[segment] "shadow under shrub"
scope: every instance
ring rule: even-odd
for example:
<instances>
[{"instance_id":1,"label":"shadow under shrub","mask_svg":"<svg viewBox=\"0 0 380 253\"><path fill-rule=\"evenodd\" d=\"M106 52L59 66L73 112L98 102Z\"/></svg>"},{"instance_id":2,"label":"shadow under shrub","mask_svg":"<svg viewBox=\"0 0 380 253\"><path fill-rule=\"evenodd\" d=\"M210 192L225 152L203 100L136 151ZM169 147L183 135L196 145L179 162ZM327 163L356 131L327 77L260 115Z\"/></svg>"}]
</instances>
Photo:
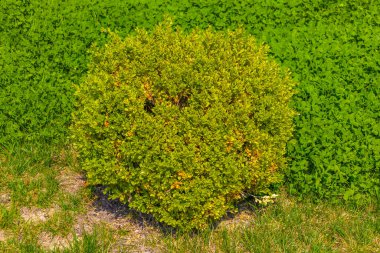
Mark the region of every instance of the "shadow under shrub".
<instances>
[{"instance_id":1,"label":"shadow under shrub","mask_svg":"<svg viewBox=\"0 0 380 253\"><path fill-rule=\"evenodd\" d=\"M182 230L199 229L205 228L209 222L221 218L227 211L234 210L237 202L246 194L269 194L272 185L281 181L281 171L286 163L284 156L286 144L292 133L292 120L295 113L288 105L295 83L291 80L289 72L281 69L276 63L267 57L268 47L257 44L255 39L242 31L214 32L210 29L204 31L196 29L189 34L183 33L180 28L173 29L170 20L166 20L150 33L144 30L137 30L137 34L123 39L110 31L111 41L102 48L93 47L92 58L87 77L77 88L76 94L77 102L72 125L72 138L79 153L83 169L87 172L89 185L103 185L111 198L118 199L139 211L151 214L159 221Z\"/></svg>"}]
</instances>

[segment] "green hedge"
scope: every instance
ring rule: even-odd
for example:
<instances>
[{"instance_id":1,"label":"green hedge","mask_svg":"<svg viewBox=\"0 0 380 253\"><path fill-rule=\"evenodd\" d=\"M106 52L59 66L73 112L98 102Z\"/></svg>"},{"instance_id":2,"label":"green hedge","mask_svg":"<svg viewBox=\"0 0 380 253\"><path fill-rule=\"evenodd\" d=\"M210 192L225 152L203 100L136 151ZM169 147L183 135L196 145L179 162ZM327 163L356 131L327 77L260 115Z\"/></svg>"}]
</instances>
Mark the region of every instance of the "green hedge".
<instances>
[{"instance_id":1,"label":"green hedge","mask_svg":"<svg viewBox=\"0 0 380 253\"><path fill-rule=\"evenodd\" d=\"M209 24L217 30L223 30L243 24L248 32L271 46L271 55L284 66L289 67L299 82L299 93L294 100L294 108L302 114L296 120L296 137L289 145L288 154L292 161L286 177L291 193L304 197L323 198L338 201L344 199L359 203L379 195L380 152L379 135L379 71L380 23L379 18L380 4L379 0L315 0L311 1L291 0L269 0L247 1L220 0L142 1L73 1L40 1L2 0L0 6L0 143L23 138L43 137L52 141L65 136L73 107L73 90L71 84L80 82L80 78L87 70L88 57L87 50L92 42L105 43L105 37L100 31L100 27L109 27L113 30L119 30L123 36L133 31L136 26L152 29L166 11L175 17L175 24L188 31L197 26L205 29Z\"/></svg>"}]
</instances>

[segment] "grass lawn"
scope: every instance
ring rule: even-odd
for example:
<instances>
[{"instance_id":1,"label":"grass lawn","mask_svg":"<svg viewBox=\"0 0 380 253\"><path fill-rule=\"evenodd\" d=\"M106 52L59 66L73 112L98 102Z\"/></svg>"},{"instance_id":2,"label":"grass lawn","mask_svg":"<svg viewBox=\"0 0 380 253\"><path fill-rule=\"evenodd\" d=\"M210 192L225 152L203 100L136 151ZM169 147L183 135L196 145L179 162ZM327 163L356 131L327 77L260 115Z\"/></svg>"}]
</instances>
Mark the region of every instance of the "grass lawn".
<instances>
[{"instance_id":1,"label":"grass lawn","mask_svg":"<svg viewBox=\"0 0 380 253\"><path fill-rule=\"evenodd\" d=\"M240 212L233 217L227 217L207 231L190 234L179 234L155 222L150 216L141 214L122 206L116 201L108 201L99 189L92 189L88 187L77 163L75 152L68 146L51 148L43 143L33 143L4 148L0 152L0 252L217 252L380 252L380 216L378 205L359 209L325 204L299 203L284 193L279 195L278 202L263 209L249 203L242 204Z\"/></svg>"}]
</instances>

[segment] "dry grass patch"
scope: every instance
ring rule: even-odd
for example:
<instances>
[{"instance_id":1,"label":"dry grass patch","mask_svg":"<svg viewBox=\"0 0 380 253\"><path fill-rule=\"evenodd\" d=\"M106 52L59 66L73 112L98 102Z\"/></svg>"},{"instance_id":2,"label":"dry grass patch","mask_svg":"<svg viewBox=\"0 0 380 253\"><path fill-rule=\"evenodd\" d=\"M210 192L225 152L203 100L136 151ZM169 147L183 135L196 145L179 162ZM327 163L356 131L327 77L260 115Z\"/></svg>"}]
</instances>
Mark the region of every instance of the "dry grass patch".
<instances>
[{"instance_id":1,"label":"dry grass patch","mask_svg":"<svg viewBox=\"0 0 380 253\"><path fill-rule=\"evenodd\" d=\"M118 236L117 240L116 241L112 246L112 251L110 251L114 253L119 252L129 252L138 253L142 252L147 253L154 253L165 252L161 244L162 243L157 240L154 241L152 238L148 238L151 236L149 233L138 233L122 236Z\"/></svg>"},{"instance_id":2,"label":"dry grass patch","mask_svg":"<svg viewBox=\"0 0 380 253\"><path fill-rule=\"evenodd\" d=\"M245 228L254 226L255 218L256 217L253 211L249 210L244 210L237 213L237 214L230 218L226 218L220 221L217 227L217 230L227 229L228 230L234 230L240 228Z\"/></svg>"},{"instance_id":3,"label":"dry grass patch","mask_svg":"<svg viewBox=\"0 0 380 253\"><path fill-rule=\"evenodd\" d=\"M74 194L78 193L85 185L85 181L84 177L80 174L73 171L67 168L64 168L59 171L59 174L57 178L60 187L65 193Z\"/></svg>"},{"instance_id":4,"label":"dry grass patch","mask_svg":"<svg viewBox=\"0 0 380 253\"><path fill-rule=\"evenodd\" d=\"M373 239L373 240L371 245L367 247L368 251L369 252L380 253L380 235L379 235L377 236Z\"/></svg>"},{"instance_id":5,"label":"dry grass patch","mask_svg":"<svg viewBox=\"0 0 380 253\"><path fill-rule=\"evenodd\" d=\"M8 231L7 233L5 230L0 229L0 242L4 242L7 241L7 240L9 237Z\"/></svg>"},{"instance_id":6,"label":"dry grass patch","mask_svg":"<svg viewBox=\"0 0 380 253\"><path fill-rule=\"evenodd\" d=\"M77 216L74 227L75 234L79 237L85 233L92 233L96 226L103 225L115 234L115 242L112 246L112 252L161 252L163 245L160 239L162 237L159 226L161 225L156 222L149 216L134 212L125 205L120 204L117 200L108 200L106 195L102 194L99 188L95 193L97 197L93 202L88 205L86 213Z\"/></svg>"},{"instance_id":7,"label":"dry grass patch","mask_svg":"<svg viewBox=\"0 0 380 253\"><path fill-rule=\"evenodd\" d=\"M7 206L9 206L11 202L11 194L6 192L7 193L0 193L0 204Z\"/></svg>"},{"instance_id":8,"label":"dry grass patch","mask_svg":"<svg viewBox=\"0 0 380 253\"><path fill-rule=\"evenodd\" d=\"M37 223L42 222L46 222L49 218L53 216L55 212L57 212L59 208L58 206L56 206L49 208L45 209L34 207L22 207L20 210L20 214L22 219L27 222Z\"/></svg>"},{"instance_id":9,"label":"dry grass patch","mask_svg":"<svg viewBox=\"0 0 380 253\"><path fill-rule=\"evenodd\" d=\"M58 236L47 232L42 232L38 237L38 242L40 246L46 250L63 249L68 248L73 240L73 236L72 235L68 235L67 237Z\"/></svg>"}]
</instances>

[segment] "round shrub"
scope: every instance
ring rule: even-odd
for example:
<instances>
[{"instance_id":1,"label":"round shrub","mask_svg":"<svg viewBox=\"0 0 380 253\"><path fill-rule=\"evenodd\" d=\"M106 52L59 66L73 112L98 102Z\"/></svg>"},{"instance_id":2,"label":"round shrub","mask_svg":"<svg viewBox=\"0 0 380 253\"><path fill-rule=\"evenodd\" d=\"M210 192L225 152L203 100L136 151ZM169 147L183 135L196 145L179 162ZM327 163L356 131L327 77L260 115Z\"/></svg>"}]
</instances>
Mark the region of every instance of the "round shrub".
<instances>
[{"instance_id":1,"label":"round shrub","mask_svg":"<svg viewBox=\"0 0 380 253\"><path fill-rule=\"evenodd\" d=\"M103 185L111 198L117 199L142 212L151 214L158 220L174 227L185 230L205 228L209 222L220 218L236 206L237 201L248 194L261 195L270 193L271 186L281 180L281 170L285 165L285 146L292 133L292 120L295 113L288 105L295 83L291 80L289 71L281 70L277 63L267 58L268 46L256 44L255 39L242 31L214 32L210 29L204 31L197 29L187 35L179 28L173 29L170 20L166 20L150 32L137 29L136 35L123 39L110 31L110 42L101 48L92 47L92 59L87 77L77 88L77 111L73 114L72 137L90 185Z\"/></svg>"}]
</instances>

